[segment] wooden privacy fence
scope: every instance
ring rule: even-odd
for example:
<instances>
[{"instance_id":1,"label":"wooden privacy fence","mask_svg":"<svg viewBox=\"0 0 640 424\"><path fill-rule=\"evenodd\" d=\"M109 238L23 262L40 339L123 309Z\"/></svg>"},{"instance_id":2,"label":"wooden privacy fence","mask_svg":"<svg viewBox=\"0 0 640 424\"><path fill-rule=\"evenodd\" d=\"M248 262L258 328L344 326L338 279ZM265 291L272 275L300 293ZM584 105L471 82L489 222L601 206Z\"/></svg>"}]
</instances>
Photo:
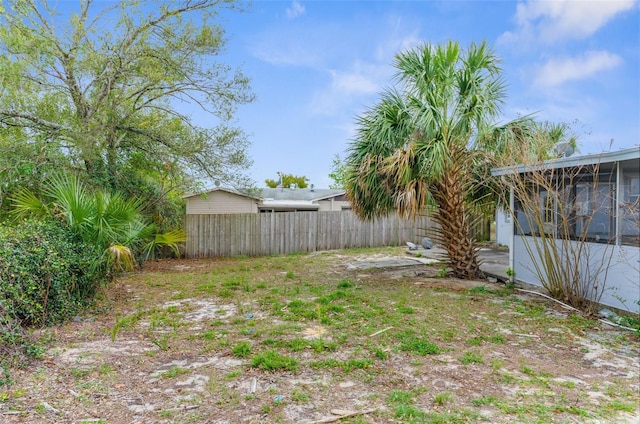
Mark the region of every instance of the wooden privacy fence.
<instances>
[{"instance_id":1,"label":"wooden privacy fence","mask_svg":"<svg viewBox=\"0 0 640 424\"><path fill-rule=\"evenodd\" d=\"M372 247L401 245L408 241L418 243L424 235L430 234L429 230L434 225L432 219L424 216L418 217L414 220L407 220L394 215L369 221L361 221L351 210L340 212L297 212L195 215L186 215L185 227L187 232L186 256L190 258L247 255L254 256L361 247Z\"/></svg>"}]
</instances>

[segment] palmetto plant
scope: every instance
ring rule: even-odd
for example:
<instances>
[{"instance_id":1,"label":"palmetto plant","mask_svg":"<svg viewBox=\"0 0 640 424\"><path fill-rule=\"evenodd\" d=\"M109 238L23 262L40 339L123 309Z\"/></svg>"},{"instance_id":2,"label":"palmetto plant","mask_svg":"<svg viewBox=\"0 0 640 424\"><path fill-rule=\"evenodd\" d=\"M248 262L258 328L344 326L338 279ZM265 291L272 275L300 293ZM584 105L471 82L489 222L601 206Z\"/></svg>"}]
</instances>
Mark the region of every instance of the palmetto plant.
<instances>
[{"instance_id":1,"label":"palmetto plant","mask_svg":"<svg viewBox=\"0 0 640 424\"><path fill-rule=\"evenodd\" d=\"M178 244L185 240L184 230L176 230L163 234L156 234L154 225L148 222L140 212L142 203L139 199L123 197L120 193L110 193L98 190L91 190L74 175L61 174L52 177L45 185L42 199L28 190L21 191L14 198L14 213L18 218L30 215L55 217L71 229L84 241L94 246L102 252L102 265L106 265L112 270L129 270L134 269L138 255L152 256L157 246L168 245L178 253Z\"/></svg>"},{"instance_id":2,"label":"palmetto plant","mask_svg":"<svg viewBox=\"0 0 640 424\"><path fill-rule=\"evenodd\" d=\"M426 212L427 207L434 206L436 219L440 225L441 237L455 275L462 278L475 278L479 272L476 245L470 234L471 219L486 199L483 188L490 161L485 158L483 148L494 143L494 137L519 136L516 127L526 127L527 119L497 128L493 121L498 115L505 96L505 87L500 75L499 60L485 43L471 45L463 52L456 42L449 43L436 46L426 44L397 55L395 61L397 86L383 93L380 101L357 118L358 129L347 158L346 188L356 213L363 218L369 219L395 211L409 217Z\"/></svg>"}]
</instances>

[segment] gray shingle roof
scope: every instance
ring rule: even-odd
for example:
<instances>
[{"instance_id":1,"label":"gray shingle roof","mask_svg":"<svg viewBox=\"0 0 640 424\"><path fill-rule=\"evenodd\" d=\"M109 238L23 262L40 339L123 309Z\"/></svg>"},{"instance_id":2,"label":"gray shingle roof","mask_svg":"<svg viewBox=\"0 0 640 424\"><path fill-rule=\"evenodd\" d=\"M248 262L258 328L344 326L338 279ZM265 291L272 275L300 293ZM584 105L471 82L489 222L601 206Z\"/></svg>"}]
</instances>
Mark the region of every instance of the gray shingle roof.
<instances>
[{"instance_id":1,"label":"gray shingle roof","mask_svg":"<svg viewBox=\"0 0 640 424\"><path fill-rule=\"evenodd\" d=\"M303 189L275 188L266 188L261 190L261 199L286 200L315 201L329 198L339 196L345 193L345 190L329 189L314 189L312 190L308 188Z\"/></svg>"},{"instance_id":2,"label":"gray shingle roof","mask_svg":"<svg viewBox=\"0 0 640 424\"><path fill-rule=\"evenodd\" d=\"M250 193L238 191L234 189L220 187L207 190L203 192L185 195L183 198L191 197L216 191L223 191L260 200L295 201L312 202L339 196L345 194L345 190L339 189L313 189L307 188L303 189L275 188L267 188L254 190Z\"/></svg>"}]
</instances>

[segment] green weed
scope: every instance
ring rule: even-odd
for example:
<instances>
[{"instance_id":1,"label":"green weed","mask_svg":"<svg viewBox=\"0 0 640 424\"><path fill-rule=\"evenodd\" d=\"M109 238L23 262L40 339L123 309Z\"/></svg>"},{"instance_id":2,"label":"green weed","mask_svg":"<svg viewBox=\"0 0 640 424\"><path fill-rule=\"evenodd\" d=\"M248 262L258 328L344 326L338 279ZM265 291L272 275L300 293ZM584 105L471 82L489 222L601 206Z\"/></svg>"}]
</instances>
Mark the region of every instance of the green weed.
<instances>
[{"instance_id":1,"label":"green weed","mask_svg":"<svg viewBox=\"0 0 640 424\"><path fill-rule=\"evenodd\" d=\"M348 280L343 280L338 283L337 286L338 289L344 289L351 288L355 287L355 283L354 283L350 280L346 279Z\"/></svg>"},{"instance_id":2,"label":"green weed","mask_svg":"<svg viewBox=\"0 0 640 424\"><path fill-rule=\"evenodd\" d=\"M310 400L310 396L306 393L297 389L293 391L291 396L292 400L298 403L305 403L309 401Z\"/></svg>"},{"instance_id":3,"label":"green weed","mask_svg":"<svg viewBox=\"0 0 640 424\"><path fill-rule=\"evenodd\" d=\"M268 371L273 370L279 370L294 371L298 369L298 361L294 358L284 356L274 351L268 351L257 355L253 358L251 366L255 368L260 368Z\"/></svg>"},{"instance_id":4,"label":"green weed","mask_svg":"<svg viewBox=\"0 0 640 424\"><path fill-rule=\"evenodd\" d=\"M422 410L413 405L401 404L394 408L395 418L400 418L404 420L410 420L410 422L425 422L426 413Z\"/></svg>"},{"instance_id":5,"label":"green weed","mask_svg":"<svg viewBox=\"0 0 640 424\"><path fill-rule=\"evenodd\" d=\"M405 351L424 356L429 355L440 354L440 348L436 344L432 343L427 340L414 336L410 334L406 334L399 337L400 341L400 350Z\"/></svg>"},{"instance_id":6,"label":"green weed","mask_svg":"<svg viewBox=\"0 0 640 424\"><path fill-rule=\"evenodd\" d=\"M496 399L494 396L488 395L490 396L485 396L473 399L472 404L477 407L483 406L486 405L490 405L494 403Z\"/></svg>"},{"instance_id":7,"label":"green weed","mask_svg":"<svg viewBox=\"0 0 640 424\"><path fill-rule=\"evenodd\" d=\"M462 362L462 363L466 365L471 364L483 364L484 362L481 353L477 352L473 352L467 351L469 352L465 352L463 356L458 359Z\"/></svg>"},{"instance_id":8,"label":"green weed","mask_svg":"<svg viewBox=\"0 0 640 424\"><path fill-rule=\"evenodd\" d=\"M388 401L391 403L411 403L414 398L414 394L408 391L396 389L391 391L388 397Z\"/></svg>"},{"instance_id":9,"label":"green weed","mask_svg":"<svg viewBox=\"0 0 640 424\"><path fill-rule=\"evenodd\" d=\"M438 404L439 405L443 405L451 401L453 398L452 394L449 392L443 392L435 395L434 399L434 403Z\"/></svg>"},{"instance_id":10,"label":"green weed","mask_svg":"<svg viewBox=\"0 0 640 424\"><path fill-rule=\"evenodd\" d=\"M174 378L180 375L186 374L190 372L190 369L186 368L182 368L177 366L173 366L168 370L160 374L160 377L165 378Z\"/></svg>"},{"instance_id":11,"label":"green weed","mask_svg":"<svg viewBox=\"0 0 640 424\"><path fill-rule=\"evenodd\" d=\"M141 310L132 314L121 317L116 316L116 321L114 325L111 330L111 342L115 341L116 338L120 331L131 328L145 316L146 312Z\"/></svg>"},{"instance_id":12,"label":"green weed","mask_svg":"<svg viewBox=\"0 0 640 424\"><path fill-rule=\"evenodd\" d=\"M232 348L232 353L235 357L244 358L248 357L251 352L251 344L245 341L237 344Z\"/></svg>"}]
</instances>

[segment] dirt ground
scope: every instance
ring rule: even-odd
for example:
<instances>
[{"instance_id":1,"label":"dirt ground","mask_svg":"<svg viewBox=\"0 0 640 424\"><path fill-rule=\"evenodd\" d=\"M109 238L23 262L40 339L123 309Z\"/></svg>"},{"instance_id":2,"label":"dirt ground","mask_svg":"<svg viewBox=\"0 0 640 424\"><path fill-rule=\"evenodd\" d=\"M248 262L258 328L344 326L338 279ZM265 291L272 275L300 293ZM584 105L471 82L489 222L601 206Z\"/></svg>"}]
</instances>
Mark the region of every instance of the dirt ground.
<instances>
[{"instance_id":1,"label":"dirt ground","mask_svg":"<svg viewBox=\"0 0 640 424\"><path fill-rule=\"evenodd\" d=\"M270 290L272 281L252 274L251 283L263 289L263 298L227 297L216 287L218 295L202 295L202 285L216 274L218 267L228 266L228 260L170 260L147 263L143 272L123 278L109 290L98 312L88 312L61 326L40 330L50 343L44 358L14 372L12 385L0 389L0 423L278 423L350 422L357 423L436 422L639 422L640 378L638 338L608 326L596 325L574 332L565 325L571 312L531 294L514 292L508 302L528 306L527 313L501 306L505 298L482 294L505 289L502 284L437 277L438 267L423 265L361 269L352 266L359 261L394 259L393 254L353 254L337 252L322 255L322 265L315 265L312 255L273 265L277 259L261 259L262 274L276 275L283 285ZM288 266L304 281L316 281L322 276L332 283L343 278L384 291L398 283L408 294L403 301L415 310L406 317L425 326L432 312L420 309L421 299L446 299L454 298L463 301L471 320L439 332L444 349L438 355L416 356L402 351L392 335L398 328L398 321L370 323L356 319L328 324L315 320L290 322L266 306L267 298L289 283ZM296 338L309 341L320 340L339 345L335 350L315 351L309 346L287 352L302 364L296 371L270 371L251 366L251 358L232 354L232 347L246 339L257 349L295 325ZM119 327L125 316L133 316L144 306L156 314L140 314L132 325ZM330 358L345 364L353 362L353 367L315 366ZM249 258L233 262L235 268L259 267ZM462 352L478 354L483 360L461 362ZM179 311L179 325L171 324L165 311ZM500 342L490 343L478 329L491 333ZM412 401L393 400L403 393L411 393ZM372 358L361 368L354 358ZM545 309L535 317L533 304ZM403 408L417 407L418 413L404 412ZM443 319L454 311L439 310ZM347 331L354 340L339 336ZM478 296L467 294L477 287ZM171 285L162 279L171 275Z\"/></svg>"}]
</instances>

